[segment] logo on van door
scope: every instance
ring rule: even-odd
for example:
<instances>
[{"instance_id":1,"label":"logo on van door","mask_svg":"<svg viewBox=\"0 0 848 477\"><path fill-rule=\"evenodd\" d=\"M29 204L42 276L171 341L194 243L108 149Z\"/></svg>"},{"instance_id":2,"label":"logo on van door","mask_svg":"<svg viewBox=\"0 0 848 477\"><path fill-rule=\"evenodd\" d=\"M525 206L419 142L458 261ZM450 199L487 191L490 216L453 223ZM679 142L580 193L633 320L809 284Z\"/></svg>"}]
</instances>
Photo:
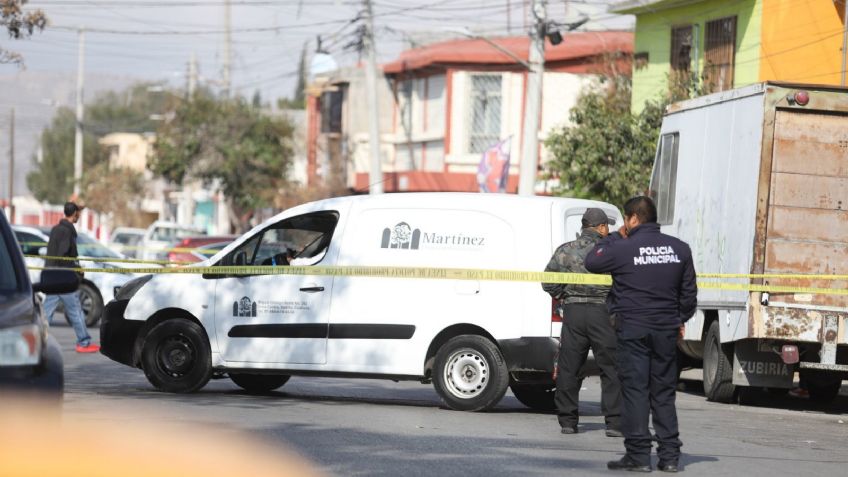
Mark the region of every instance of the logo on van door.
<instances>
[{"instance_id":1,"label":"logo on van door","mask_svg":"<svg viewBox=\"0 0 848 477\"><path fill-rule=\"evenodd\" d=\"M404 249L411 249L415 250L419 249L419 245L421 233L419 229L413 229L405 222L400 222L392 228L386 228L383 230L381 248Z\"/></svg>"},{"instance_id":2,"label":"logo on van door","mask_svg":"<svg viewBox=\"0 0 848 477\"><path fill-rule=\"evenodd\" d=\"M252 302L250 298L245 296L240 300L233 302L233 317L257 317L257 302Z\"/></svg>"}]
</instances>

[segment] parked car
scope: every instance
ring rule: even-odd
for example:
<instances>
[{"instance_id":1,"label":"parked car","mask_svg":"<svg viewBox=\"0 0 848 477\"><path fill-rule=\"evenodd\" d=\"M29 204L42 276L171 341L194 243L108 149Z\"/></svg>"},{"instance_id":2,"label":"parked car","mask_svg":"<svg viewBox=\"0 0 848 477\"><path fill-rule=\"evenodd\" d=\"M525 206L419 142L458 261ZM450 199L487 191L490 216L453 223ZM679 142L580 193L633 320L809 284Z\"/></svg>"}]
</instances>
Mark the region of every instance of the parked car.
<instances>
[{"instance_id":1,"label":"parked car","mask_svg":"<svg viewBox=\"0 0 848 477\"><path fill-rule=\"evenodd\" d=\"M112 232L110 244L113 249L127 257L132 258L137 258L140 254L139 250L147 230L139 228L118 227Z\"/></svg>"},{"instance_id":2,"label":"parked car","mask_svg":"<svg viewBox=\"0 0 848 477\"><path fill-rule=\"evenodd\" d=\"M174 243L183 238L194 236L203 235L203 230L193 226L183 225L172 222L162 221L156 221L147 228L141 245L141 249L137 257L147 260L167 259L167 249Z\"/></svg>"},{"instance_id":3,"label":"parked car","mask_svg":"<svg viewBox=\"0 0 848 477\"><path fill-rule=\"evenodd\" d=\"M197 247L191 252L192 258L185 261L193 263L204 261L212 257L232 243L233 240L218 242Z\"/></svg>"},{"instance_id":4,"label":"parked car","mask_svg":"<svg viewBox=\"0 0 848 477\"><path fill-rule=\"evenodd\" d=\"M115 288L121 286L134 276L129 273L93 273L85 275L79 287L80 299L87 326L97 325L105 305L113 298ZM43 255L46 251L46 244L49 238L51 227L34 227L15 225L11 227L25 255ZM77 245L80 256L93 258L108 259L125 259L125 256L108 248L89 235L83 232L78 232ZM122 269L131 268L136 265L124 263L108 263L87 261L83 259L79 262L83 268L103 268ZM44 260L40 258L25 257L26 264L31 267L44 267ZM40 276L40 270L30 270L30 277L33 282L38 281Z\"/></svg>"},{"instance_id":5,"label":"parked car","mask_svg":"<svg viewBox=\"0 0 848 477\"><path fill-rule=\"evenodd\" d=\"M199 247L215 243L230 243L238 236L225 235L227 236L212 236L202 235L198 236L186 237L175 243L170 247L167 256L167 261L178 263L192 263L204 260L198 258L193 252Z\"/></svg>"},{"instance_id":6,"label":"parked car","mask_svg":"<svg viewBox=\"0 0 848 477\"><path fill-rule=\"evenodd\" d=\"M58 343L49 333L49 328L44 317L40 300L36 295L36 291L48 294L70 293L76 289L79 282L76 274L66 270L49 270L40 275L41 281L35 284L31 282L18 244L4 214L0 210L0 391L41 392L55 398L61 398L64 384L62 355Z\"/></svg>"}]
</instances>

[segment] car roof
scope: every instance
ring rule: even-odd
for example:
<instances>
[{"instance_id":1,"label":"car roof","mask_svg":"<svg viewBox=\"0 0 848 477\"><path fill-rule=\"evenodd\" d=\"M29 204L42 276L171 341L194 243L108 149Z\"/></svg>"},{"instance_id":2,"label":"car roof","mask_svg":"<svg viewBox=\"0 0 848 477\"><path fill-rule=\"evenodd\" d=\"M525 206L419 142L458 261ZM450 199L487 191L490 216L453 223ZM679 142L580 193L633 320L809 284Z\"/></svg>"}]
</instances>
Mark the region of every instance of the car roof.
<instances>
[{"instance_id":1,"label":"car roof","mask_svg":"<svg viewBox=\"0 0 848 477\"><path fill-rule=\"evenodd\" d=\"M45 231L43 228L23 225L12 225L11 227L13 231L17 232L28 233L39 236L45 238L49 236L50 229L48 227Z\"/></svg>"}]
</instances>

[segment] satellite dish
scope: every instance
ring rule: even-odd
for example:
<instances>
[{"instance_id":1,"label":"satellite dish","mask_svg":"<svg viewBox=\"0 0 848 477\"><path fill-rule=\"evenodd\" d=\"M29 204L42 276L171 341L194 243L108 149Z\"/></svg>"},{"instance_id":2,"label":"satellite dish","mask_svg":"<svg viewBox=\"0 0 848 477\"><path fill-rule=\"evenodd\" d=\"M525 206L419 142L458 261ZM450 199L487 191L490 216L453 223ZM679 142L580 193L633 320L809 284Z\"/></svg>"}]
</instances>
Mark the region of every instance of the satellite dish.
<instances>
[{"instance_id":1,"label":"satellite dish","mask_svg":"<svg viewBox=\"0 0 848 477\"><path fill-rule=\"evenodd\" d=\"M311 62L309 71L312 78L316 76L338 70L338 64L330 54L324 53L316 53L313 57Z\"/></svg>"}]
</instances>

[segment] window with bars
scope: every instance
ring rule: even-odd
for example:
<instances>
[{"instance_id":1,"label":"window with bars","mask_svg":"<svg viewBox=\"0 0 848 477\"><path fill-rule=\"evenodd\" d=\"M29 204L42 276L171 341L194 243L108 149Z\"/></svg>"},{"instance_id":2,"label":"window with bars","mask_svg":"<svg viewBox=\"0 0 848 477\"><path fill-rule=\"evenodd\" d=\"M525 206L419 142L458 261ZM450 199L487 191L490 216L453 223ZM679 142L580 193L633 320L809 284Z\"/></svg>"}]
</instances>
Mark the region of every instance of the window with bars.
<instances>
[{"instance_id":1,"label":"window with bars","mask_svg":"<svg viewBox=\"0 0 848 477\"><path fill-rule=\"evenodd\" d=\"M704 77L706 85L710 91L723 91L733 88L736 35L736 16L706 22L705 49L705 60Z\"/></svg>"},{"instance_id":2,"label":"window with bars","mask_svg":"<svg viewBox=\"0 0 848 477\"><path fill-rule=\"evenodd\" d=\"M502 98L501 94L502 76L498 74L488 74L471 76L471 95L469 147L469 153L481 153L499 141L501 129L501 110Z\"/></svg>"},{"instance_id":3,"label":"window with bars","mask_svg":"<svg viewBox=\"0 0 848 477\"><path fill-rule=\"evenodd\" d=\"M686 25L672 28L671 37L671 52L670 61L672 72L679 74L688 74L691 69L691 53L693 42L693 29L692 25Z\"/></svg>"}]
</instances>

